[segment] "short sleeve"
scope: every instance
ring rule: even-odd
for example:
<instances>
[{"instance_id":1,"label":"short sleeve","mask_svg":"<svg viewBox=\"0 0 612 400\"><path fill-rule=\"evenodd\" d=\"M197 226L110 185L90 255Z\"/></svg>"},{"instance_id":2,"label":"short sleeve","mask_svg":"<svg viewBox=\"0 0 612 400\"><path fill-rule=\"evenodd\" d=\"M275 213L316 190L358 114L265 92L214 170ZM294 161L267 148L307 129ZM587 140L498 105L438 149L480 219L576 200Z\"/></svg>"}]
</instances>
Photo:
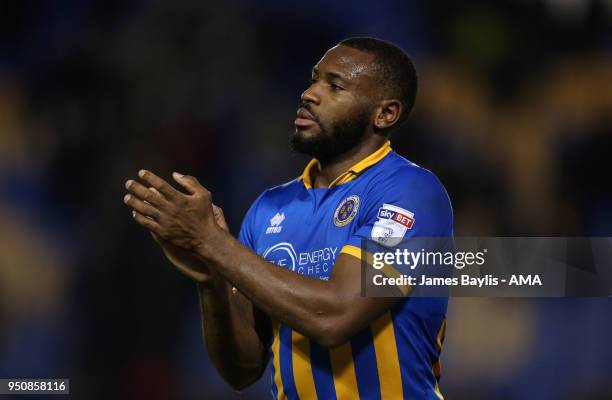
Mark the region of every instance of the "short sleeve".
<instances>
[{"instance_id":1,"label":"short sleeve","mask_svg":"<svg viewBox=\"0 0 612 400\"><path fill-rule=\"evenodd\" d=\"M257 224L256 218L258 213L257 211L265 192L256 199L250 207L245 216L242 222L239 234L238 239L241 243L256 253L256 238L255 231Z\"/></svg>"},{"instance_id":2,"label":"short sleeve","mask_svg":"<svg viewBox=\"0 0 612 400\"><path fill-rule=\"evenodd\" d=\"M385 246L390 247L401 240L413 237L452 237L452 229L453 219L451 203L446 191L437 177L427 170L417 167L413 167L406 170L400 171L375 183L371 186L366 199L362 199L363 204L355 231L341 251L361 258L361 247L363 239Z\"/></svg>"}]
</instances>

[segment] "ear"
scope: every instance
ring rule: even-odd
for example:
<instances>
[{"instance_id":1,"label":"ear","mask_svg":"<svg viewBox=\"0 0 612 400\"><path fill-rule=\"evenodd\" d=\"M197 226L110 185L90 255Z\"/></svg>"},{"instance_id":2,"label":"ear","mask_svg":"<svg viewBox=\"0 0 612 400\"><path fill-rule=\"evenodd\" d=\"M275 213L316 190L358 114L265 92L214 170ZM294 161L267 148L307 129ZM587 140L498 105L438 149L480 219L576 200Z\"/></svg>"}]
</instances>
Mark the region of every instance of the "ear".
<instances>
[{"instance_id":1,"label":"ear","mask_svg":"<svg viewBox=\"0 0 612 400\"><path fill-rule=\"evenodd\" d=\"M402 111L402 105L400 101L395 99L389 100L383 100L379 105L377 109L377 113L374 121L374 125L376 129L381 130L386 130L393 126L398 121Z\"/></svg>"}]
</instances>

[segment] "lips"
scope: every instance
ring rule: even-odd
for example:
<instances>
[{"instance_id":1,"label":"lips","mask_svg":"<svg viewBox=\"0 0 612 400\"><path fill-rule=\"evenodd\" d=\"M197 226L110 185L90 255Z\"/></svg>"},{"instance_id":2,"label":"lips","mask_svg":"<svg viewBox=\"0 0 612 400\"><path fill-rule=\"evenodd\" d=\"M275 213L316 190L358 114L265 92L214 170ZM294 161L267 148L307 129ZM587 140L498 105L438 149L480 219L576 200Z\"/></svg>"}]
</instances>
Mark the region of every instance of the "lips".
<instances>
[{"instance_id":1,"label":"lips","mask_svg":"<svg viewBox=\"0 0 612 400\"><path fill-rule=\"evenodd\" d=\"M314 121L317 119L305 108L301 107L297 110L297 117L303 119L308 119Z\"/></svg>"},{"instance_id":2,"label":"lips","mask_svg":"<svg viewBox=\"0 0 612 400\"><path fill-rule=\"evenodd\" d=\"M316 124L316 119L306 108L300 107L297 111L297 117L294 122L295 125L298 126L304 127Z\"/></svg>"}]
</instances>

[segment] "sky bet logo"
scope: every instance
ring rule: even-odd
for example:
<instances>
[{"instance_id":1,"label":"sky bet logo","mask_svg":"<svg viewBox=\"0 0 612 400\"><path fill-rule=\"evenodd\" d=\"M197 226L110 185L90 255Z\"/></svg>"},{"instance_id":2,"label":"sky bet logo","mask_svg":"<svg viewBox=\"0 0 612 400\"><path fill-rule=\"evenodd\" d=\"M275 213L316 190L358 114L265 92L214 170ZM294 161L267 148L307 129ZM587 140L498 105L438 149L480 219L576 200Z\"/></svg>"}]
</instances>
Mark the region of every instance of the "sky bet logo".
<instances>
[{"instance_id":1,"label":"sky bet logo","mask_svg":"<svg viewBox=\"0 0 612 400\"><path fill-rule=\"evenodd\" d=\"M385 205L379 209L378 216L379 220L385 219L394 221L404 226L408 229L411 229L415 221L414 214L405 210L401 210L405 212L401 212L397 211L387 208L385 203Z\"/></svg>"},{"instance_id":2,"label":"sky bet logo","mask_svg":"<svg viewBox=\"0 0 612 400\"><path fill-rule=\"evenodd\" d=\"M276 233L280 233L283 227L279 225L284 221L285 217L284 212L283 213L279 213L277 212L270 220L270 224L271 226L267 228L265 233L267 234Z\"/></svg>"}]
</instances>

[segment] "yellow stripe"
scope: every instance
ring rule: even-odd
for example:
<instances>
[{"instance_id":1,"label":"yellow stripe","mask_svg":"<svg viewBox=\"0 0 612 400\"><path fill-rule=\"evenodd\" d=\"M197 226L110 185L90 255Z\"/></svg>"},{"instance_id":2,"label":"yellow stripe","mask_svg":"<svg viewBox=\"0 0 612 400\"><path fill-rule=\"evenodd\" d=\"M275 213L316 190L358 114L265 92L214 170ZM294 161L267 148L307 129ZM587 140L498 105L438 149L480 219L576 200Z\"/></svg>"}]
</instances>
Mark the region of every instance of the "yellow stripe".
<instances>
[{"instance_id":1,"label":"yellow stripe","mask_svg":"<svg viewBox=\"0 0 612 400\"><path fill-rule=\"evenodd\" d=\"M346 399L351 400L358 397L358 389L350 342L349 340L343 344L335 348L330 349L330 357L337 400L342 400Z\"/></svg>"},{"instance_id":2,"label":"yellow stripe","mask_svg":"<svg viewBox=\"0 0 612 400\"><path fill-rule=\"evenodd\" d=\"M340 253L345 253L355 257L361 260L362 256L362 253L360 248L356 246L350 245L346 245L342 248Z\"/></svg>"},{"instance_id":3,"label":"yellow stripe","mask_svg":"<svg viewBox=\"0 0 612 400\"><path fill-rule=\"evenodd\" d=\"M391 151L390 143L391 142L387 140L378 150L371 154L354 165L346 172L337 177L329 186L332 187L332 186L342 184L353 180L366 170L368 168L379 162L381 160Z\"/></svg>"},{"instance_id":4,"label":"yellow stripe","mask_svg":"<svg viewBox=\"0 0 612 400\"><path fill-rule=\"evenodd\" d=\"M298 180L302 180L305 187L308 189L312 188L312 170L317 167L318 167L318 162L316 159L312 159L307 165L304 170L301 176Z\"/></svg>"},{"instance_id":5,"label":"yellow stripe","mask_svg":"<svg viewBox=\"0 0 612 400\"><path fill-rule=\"evenodd\" d=\"M294 330L292 332L292 358L294 378L298 397L302 399L316 399L316 393L310 357L310 340Z\"/></svg>"},{"instance_id":6,"label":"yellow stripe","mask_svg":"<svg viewBox=\"0 0 612 400\"><path fill-rule=\"evenodd\" d=\"M400 369L399 359L391 315L390 310L371 323L371 327L374 340L374 345L382 399L403 399L402 381Z\"/></svg>"},{"instance_id":7,"label":"yellow stripe","mask_svg":"<svg viewBox=\"0 0 612 400\"><path fill-rule=\"evenodd\" d=\"M438 382L436 381L435 389L434 389L436 394L440 400L444 400L444 398L440 391Z\"/></svg>"},{"instance_id":8,"label":"yellow stripe","mask_svg":"<svg viewBox=\"0 0 612 400\"><path fill-rule=\"evenodd\" d=\"M336 178L335 180L330 183L329 187L345 183L355 179L368 168L374 165L384 158L388 153L392 151L390 141L387 140L380 148L354 165L348 170ZM302 180L306 188L309 189L313 186L312 176L313 169L318 167L319 163L316 159L312 159L307 165L298 180Z\"/></svg>"},{"instance_id":9,"label":"yellow stripe","mask_svg":"<svg viewBox=\"0 0 612 400\"><path fill-rule=\"evenodd\" d=\"M362 260L362 250L358 247L351 245L345 245L342 249L340 253L345 253ZM385 264L380 270L384 275L390 278L397 278L401 276L401 273L391 266L387 264ZM396 286L402 293L403 296L407 296L410 292L412 288L408 285L400 285ZM365 260L368 265L373 265L373 255L369 252L365 252L366 260Z\"/></svg>"},{"instance_id":10,"label":"yellow stripe","mask_svg":"<svg viewBox=\"0 0 612 400\"><path fill-rule=\"evenodd\" d=\"M436 347L439 353L440 351L441 353L442 345L444 340L446 328L446 320L445 318L442 322L437 335L436 342ZM441 373L441 366L440 361L438 358L434 364L433 362L432 370L437 379L440 377Z\"/></svg>"},{"instance_id":11,"label":"yellow stripe","mask_svg":"<svg viewBox=\"0 0 612 400\"><path fill-rule=\"evenodd\" d=\"M443 396L441 393L439 386L440 368L440 363L438 359L434 364L432 368L432 371L434 374L436 382L435 385L434 390L439 399L443 400Z\"/></svg>"},{"instance_id":12,"label":"yellow stripe","mask_svg":"<svg viewBox=\"0 0 612 400\"><path fill-rule=\"evenodd\" d=\"M445 318L442 322L442 323L437 336L436 345L438 351L441 351L443 342L445 337L446 327L446 320Z\"/></svg>"},{"instance_id":13,"label":"yellow stripe","mask_svg":"<svg viewBox=\"0 0 612 400\"><path fill-rule=\"evenodd\" d=\"M277 388L278 394L278 400L286 399L286 395L285 395L281 377L280 360L280 356L279 351L280 347L279 324L273 321L274 340L272 345L273 357L273 364L275 372L274 378L274 382Z\"/></svg>"},{"instance_id":14,"label":"yellow stripe","mask_svg":"<svg viewBox=\"0 0 612 400\"><path fill-rule=\"evenodd\" d=\"M439 399L443 400L444 398L440 390L438 380L441 374L441 366L439 358L434 364L432 368L432 371L436 377L435 392ZM444 319L440 327L436 340L436 346L438 351L441 352L443 342L445 337L446 327L446 319Z\"/></svg>"}]
</instances>

